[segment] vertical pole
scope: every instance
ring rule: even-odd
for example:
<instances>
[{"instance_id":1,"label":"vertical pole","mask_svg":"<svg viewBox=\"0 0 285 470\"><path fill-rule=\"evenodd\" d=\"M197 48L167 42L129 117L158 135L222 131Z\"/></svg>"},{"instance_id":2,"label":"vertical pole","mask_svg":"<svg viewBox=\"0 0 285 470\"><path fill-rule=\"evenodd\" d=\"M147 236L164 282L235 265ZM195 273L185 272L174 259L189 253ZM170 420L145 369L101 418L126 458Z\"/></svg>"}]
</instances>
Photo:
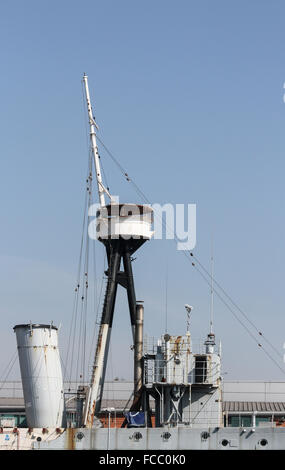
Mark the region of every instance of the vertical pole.
<instances>
[{"instance_id":1,"label":"vertical pole","mask_svg":"<svg viewBox=\"0 0 285 470\"><path fill-rule=\"evenodd\" d=\"M135 333L134 356L134 400L142 388L143 383L142 382L142 373L143 369L142 368L143 346L143 326L144 308L142 304L137 304L136 309L136 318Z\"/></svg>"},{"instance_id":2,"label":"vertical pole","mask_svg":"<svg viewBox=\"0 0 285 470\"><path fill-rule=\"evenodd\" d=\"M252 417L252 427L255 431L256 423L256 413L254 410Z\"/></svg>"},{"instance_id":3,"label":"vertical pole","mask_svg":"<svg viewBox=\"0 0 285 470\"><path fill-rule=\"evenodd\" d=\"M214 298L213 279L213 271L214 267L213 248L213 241L212 239L211 256L211 301L210 320L210 334L214 333L213 332L213 324L214 306Z\"/></svg>"},{"instance_id":4,"label":"vertical pole","mask_svg":"<svg viewBox=\"0 0 285 470\"><path fill-rule=\"evenodd\" d=\"M190 427L192 427L192 385L190 382L189 389L189 417Z\"/></svg>"},{"instance_id":5,"label":"vertical pole","mask_svg":"<svg viewBox=\"0 0 285 470\"><path fill-rule=\"evenodd\" d=\"M109 450L110 446L110 417L111 413L109 409L108 412L108 437L107 446L107 450Z\"/></svg>"}]
</instances>

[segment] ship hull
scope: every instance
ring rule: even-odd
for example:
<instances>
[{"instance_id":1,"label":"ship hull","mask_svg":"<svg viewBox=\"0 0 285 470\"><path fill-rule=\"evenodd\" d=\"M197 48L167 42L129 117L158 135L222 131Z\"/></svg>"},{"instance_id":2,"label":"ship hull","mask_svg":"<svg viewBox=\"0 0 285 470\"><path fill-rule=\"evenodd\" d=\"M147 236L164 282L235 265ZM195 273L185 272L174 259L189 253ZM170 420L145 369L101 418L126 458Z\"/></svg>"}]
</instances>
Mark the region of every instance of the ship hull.
<instances>
[{"instance_id":1,"label":"ship hull","mask_svg":"<svg viewBox=\"0 0 285 470\"><path fill-rule=\"evenodd\" d=\"M45 450L116 450L137 451L160 450L180 451L195 450L285 450L285 428L266 427L248 428L200 428L179 427L175 428L101 428L94 429L75 428L47 430L43 433L43 429L32 430L20 428L17 433L4 429L0 436L0 448L4 450L14 449L22 450L26 449Z\"/></svg>"}]
</instances>

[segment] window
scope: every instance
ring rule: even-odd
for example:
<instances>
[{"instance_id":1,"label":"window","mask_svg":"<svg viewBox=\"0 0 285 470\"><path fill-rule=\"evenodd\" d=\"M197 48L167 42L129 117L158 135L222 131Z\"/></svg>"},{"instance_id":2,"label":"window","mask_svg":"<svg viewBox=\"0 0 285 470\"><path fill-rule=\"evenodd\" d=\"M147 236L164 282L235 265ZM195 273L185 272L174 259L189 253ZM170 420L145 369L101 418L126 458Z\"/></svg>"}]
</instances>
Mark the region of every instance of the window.
<instances>
[{"instance_id":1,"label":"window","mask_svg":"<svg viewBox=\"0 0 285 470\"><path fill-rule=\"evenodd\" d=\"M256 426L260 425L259 424L259 423L266 422L271 422L271 418L272 420L271 416L256 416Z\"/></svg>"},{"instance_id":2,"label":"window","mask_svg":"<svg viewBox=\"0 0 285 470\"><path fill-rule=\"evenodd\" d=\"M236 415L234 416L229 416L228 419L228 425L232 427L250 427L252 424L252 417L249 415Z\"/></svg>"},{"instance_id":3,"label":"window","mask_svg":"<svg viewBox=\"0 0 285 470\"><path fill-rule=\"evenodd\" d=\"M195 356L195 382L198 383L205 383L207 378L207 356L205 355L201 356Z\"/></svg>"}]
</instances>

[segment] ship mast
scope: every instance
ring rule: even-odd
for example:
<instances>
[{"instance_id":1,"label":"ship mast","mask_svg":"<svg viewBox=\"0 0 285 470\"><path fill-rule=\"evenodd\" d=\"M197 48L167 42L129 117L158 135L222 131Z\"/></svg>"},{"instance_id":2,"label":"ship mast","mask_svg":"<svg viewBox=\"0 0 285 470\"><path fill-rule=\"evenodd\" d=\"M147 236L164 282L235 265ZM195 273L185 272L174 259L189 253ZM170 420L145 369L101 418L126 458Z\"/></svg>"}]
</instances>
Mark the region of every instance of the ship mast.
<instances>
[{"instance_id":1,"label":"ship mast","mask_svg":"<svg viewBox=\"0 0 285 470\"><path fill-rule=\"evenodd\" d=\"M86 74L84 74L83 79L84 84L85 88L85 92L89 122L90 130L90 135L91 147L94 159L96 174L97 185L98 189L99 199L101 207L105 207L105 199L104 192L112 199L110 194L103 184L102 179L100 164L100 158L98 152L97 144L96 139L96 128L98 131L98 127L96 123L95 118L93 115L92 107L90 97L88 82L88 78Z\"/></svg>"},{"instance_id":2,"label":"ship mast","mask_svg":"<svg viewBox=\"0 0 285 470\"><path fill-rule=\"evenodd\" d=\"M98 347L96 352L97 358L97 366L94 371L94 367L89 391L86 400L84 416L83 420L85 425L92 426L94 417L94 410L90 410L90 405L97 397L100 383L100 379L104 366L104 357L108 335L108 329L100 325L99 336L101 339L101 347L99 352ZM102 178L96 136L96 129L99 130L93 114L88 83L88 78L86 74L84 74L83 78L89 123L91 148L94 159L99 200L101 207L105 207L105 193L108 193L102 182Z\"/></svg>"},{"instance_id":3,"label":"ship mast","mask_svg":"<svg viewBox=\"0 0 285 470\"><path fill-rule=\"evenodd\" d=\"M132 268L132 255L144 243L153 236L152 225L153 210L149 206L132 204L121 204L112 197L102 182L100 163L96 140L96 129L98 129L92 110L88 85L88 79L85 73L83 79L84 83L90 130L91 147L94 158L100 207L96 221L96 238L104 244L108 261L107 282L93 366L89 392L86 400L83 421L83 426L92 427L95 415L100 411L111 335L117 290L118 285L122 286L127 292L131 325L134 341L138 343L135 349L135 358L134 389L137 396L138 386L141 382L142 369L139 367L140 357L141 315L141 309L137 306ZM109 204L105 205L105 194L111 199ZM121 271L121 263L123 263L123 268Z\"/></svg>"}]
</instances>

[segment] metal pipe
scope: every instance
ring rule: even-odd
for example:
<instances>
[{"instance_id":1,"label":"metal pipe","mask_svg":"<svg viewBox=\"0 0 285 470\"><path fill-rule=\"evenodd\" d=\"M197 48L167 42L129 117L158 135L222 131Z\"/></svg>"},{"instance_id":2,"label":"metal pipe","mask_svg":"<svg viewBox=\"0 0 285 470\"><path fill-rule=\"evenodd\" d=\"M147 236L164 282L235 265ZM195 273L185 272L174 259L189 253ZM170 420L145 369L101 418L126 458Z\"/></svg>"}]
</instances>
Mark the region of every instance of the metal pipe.
<instances>
[{"instance_id":1,"label":"metal pipe","mask_svg":"<svg viewBox=\"0 0 285 470\"><path fill-rule=\"evenodd\" d=\"M134 395L135 397L142 388L143 378L142 368L143 346L143 329L144 309L143 305L138 303L136 306L136 314L135 333L134 356Z\"/></svg>"},{"instance_id":2,"label":"metal pipe","mask_svg":"<svg viewBox=\"0 0 285 470\"><path fill-rule=\"evenodd\" d=\"M111 413L109 410L108 415L108 433L107 446L107 450L109 450L110 446L110 417Z\"/></svg>"},{"instance_id":3,"label":"metal pipe","mask_svg":"<svg viewBox=\"0 0 285 470\"><path fill-rule=\"evenodd\" d=\"M163 423L162 418L163 403L162 394L155 385L154 388L157 392L159 396L159 426L155 426L158 427Z\"/></svg>"},{"instance_id":4,"label":"metal pipe","mask_svg":"<svg viewBox=\"0 0 285 470\"><path fill-rule=\"evenodd\" d=\"M284 416L284 411L278 411L280 412L272 411L264 411L260 410L258 411L227 411L226 414L227 412L229 416L237 416L241 415L252 416L254 412L258 418L259 415L260 416L271 416L272 414L280 416Z\"/></svg>"}]
</instances>

